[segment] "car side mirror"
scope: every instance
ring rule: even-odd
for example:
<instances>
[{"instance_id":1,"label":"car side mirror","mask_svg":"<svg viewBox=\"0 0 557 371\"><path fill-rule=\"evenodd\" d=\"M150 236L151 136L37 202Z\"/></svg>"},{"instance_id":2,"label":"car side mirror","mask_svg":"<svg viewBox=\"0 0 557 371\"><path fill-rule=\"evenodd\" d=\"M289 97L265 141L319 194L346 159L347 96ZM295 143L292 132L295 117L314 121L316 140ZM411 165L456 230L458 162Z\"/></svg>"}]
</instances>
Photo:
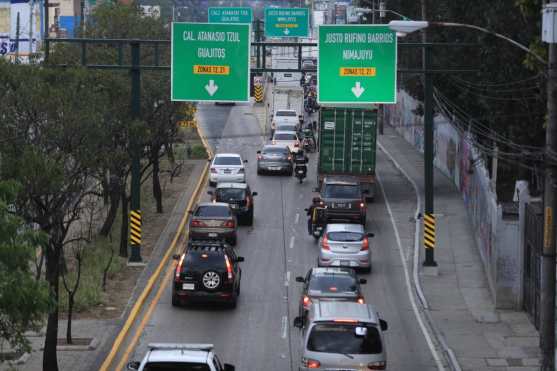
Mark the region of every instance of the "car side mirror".
<instances>
[{"instance_id":1,"label":"car side mirror","mask_svg":"<svg viewBox=\"0 0 557 371\"><path fill-rule=\"evenodd\" d=\"M305 281L304 277L300 276L297 276L295 280L297 281L295 282L299 282L304 283Z\"/></svg>"},{"instance_id":2,"label":"car side mirror","mask_svg":"<svg viewBox=\"0 0 557 371\"><path fill-rule=\"evenodd\" d=\"M252 192L252 196L256 196L259 194L256 192Z\"/></svg>"},{"instance_id":3,"label":"car side mirror","mask_svg":"<svg viewBox=\"0 0 557 371\"><path fill-rule=\"evenodd\" d=\"M387 331L388 329L388 325L387 321L386 321L382 319L379 320L380 324L380 327L382 331Z\"/></svg>"},{"instance_id":4,"label":"car side mirror","mask_svg":"<svg viewBox=\"0 0 557 371\"><path fill-rule=\"evenodd\" d=\"M235 366L230 364L226 364L225 362L224 367L224 371L235 371Z\"/></svg>"},{"instance_id":5,"label":"car side mirror","mask_svg":"<svg viewBox=\"0 0 557 371\"><path fill-rule=\"evenodd\" d=\"M360 285L361 284L365 284L367 283L367 279L361 278L359 280Z\"/></svg>"},{"instance_id":6,"label":"car side mirror","mask_svg":"<svg viewBox=\"0 0 557 371\"><path fill-rule=\"evenodd\" d=\"M214 192L213 194L213 191L207 191L207 194L213 196Z\"/></svg>"},{"instance_id":7,"label":"car side mirror","mask_svg":"<svg viewBox=\"0 0 557 371\"><path fill-rule=\"evenodd\" d=\"M306 212L310 210L307 208L305 208L304 211L306 211Z\"/></svg>"},{"instance_id":8,"label":"car side mirror","mask_svg":"<svg viewBox=\"0 0 557 371\"><path fill-rule=\"evenodd\" d=\"M255 153L260 154L261 154L261 151L259 150Z\"/></svg>"},{"instance_id":9,"label":"car side mirror","mask_svg":"<svg viewBox=\"0 0 557 371\"><path fill-rule=\"evenodd\" d=\"M293 323L294 327L296 327L300 329L303 327L303 317L299 316L297 316L296 318L295 316Z\"/></svg>"},{"instance_id":10,"label":"car side mirror","mask_svg":"<svg viewBox=\"0 0 557 371\"><path fill-rule=\"evenodd\" d=\"M242 161L245 163L248 163L248 160L246 159Z\"/></svg>"},{"instance_id":11,"label":"car side mirror","mask_svg":"<svg viewBox=\"0 0 557 371\"><path fill-rule=\"evenodd\" d=\"M239 255L236 259L236 262L243 262L245 261L244 257L240 256Z\"/></svg>"},{"instance_id":12,"label":"car side mirror","mask_svg":"<svg viewBox=\"0 0 557 371\"><path fill-rule=\"evenodd\" d=\"M132 361L128 363L126 368L128 369L126 370L138 370L140 366L140 362L136 361Z\"/></svg>"},{"instance_id":13,"label":"car side mirror","mask_svg":"<svg viewBox=\"0 0 557 371\"><path fill-rule=\"evenodd\" d=\"M189 215L190 214L193 214L193 210L188 210Z\"/></svg>"},{"instance_id":14,"label":"car side mirror","mask_svg":"<svg viewBox=\"0 0 557 371\"><path fill-rule=\"evenodd\" d=\"M362 189L362 193L364 194L368 194L371 192L367 189L363 190Z\"/></svg>"},{"instance_id":15,"label":"car side mirror","mask_svg":"<svg viewBox=\"0 0 557 371\"><path fill-rule=\"evenodd\" d=\"M210 158L208 158L207 161L210 162L213 160Z\"/></svg>"},{"instance_id":16,"label":"car side mirror","mask_svg":"<svg viewBox=\"0 0 557 371\"><path fill-rule=\"evenodd\" d=\"M315 188L314 187L313 192L319 192L319 188Z\"/></svg>"},{"instance_id":17,"label":"car side mirror","mask_svg":"<svg viewBox=\"0 0 557 371\"><path fill-rule=\"evenodd\" d=\"M366 234L368 235L366 236L370 237L374 237L375 236L374 233L370 232Z\"/></svg>"},{"instance_id":18,"label":"car side mirror","mask_svg":"<svg viewBox=\"0 0 557 371\"><path fill-rule=\"evenodd\" d=\"M180 259L180 255L179 254L175 254L172 256L173 260L178 260Z\"/></svg>"}]
</instances>

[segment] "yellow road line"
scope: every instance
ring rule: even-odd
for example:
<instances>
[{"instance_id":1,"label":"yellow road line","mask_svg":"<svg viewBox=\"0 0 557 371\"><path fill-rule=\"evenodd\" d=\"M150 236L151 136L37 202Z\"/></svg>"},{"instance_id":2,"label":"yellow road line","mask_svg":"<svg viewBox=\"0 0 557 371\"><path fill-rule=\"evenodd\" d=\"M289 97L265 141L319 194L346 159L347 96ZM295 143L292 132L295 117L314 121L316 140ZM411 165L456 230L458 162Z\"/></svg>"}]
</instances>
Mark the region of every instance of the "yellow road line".
<instances>
[{"instance_id":1,"label":"yellow road line","mask_svg":"<svg viewBox=\"0 0 557 371\"><path fill-rule=\"evenodd\" d=\"M131 311L122 329L116 339L109 354L101 366L99 371L107 371L112 363L128 332L135 321L135 320L158 278L164 266L167 262L182 232L188 217L188 212L192 207L194 202L199 195L199 192L204 183L208 170L208 163L204 167L202 174L191 197L183 217L180 223L176 234L169 247L155 271L149 279L145 288L139 297ZM141 332L141 328L139 328L137 332Z\"/></svg>"}]
</instances>

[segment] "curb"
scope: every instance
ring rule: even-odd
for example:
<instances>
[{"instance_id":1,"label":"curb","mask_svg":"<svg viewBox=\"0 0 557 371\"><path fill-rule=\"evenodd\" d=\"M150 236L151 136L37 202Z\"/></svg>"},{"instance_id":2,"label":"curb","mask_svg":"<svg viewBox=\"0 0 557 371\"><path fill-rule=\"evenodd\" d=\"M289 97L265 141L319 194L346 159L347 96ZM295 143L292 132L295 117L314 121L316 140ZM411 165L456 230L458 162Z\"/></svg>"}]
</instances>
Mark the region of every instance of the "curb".
<instances>
[{"instance_id":1,"label":"curb","mask_svg":"<svg viewBox=\"0 0 557 371\"><path fill-rule=\"evenodd\" d=\"M421 304L425 318L434 335L436 340L442 347L444 356L448 363L452 371L463 371L454 352L447 344L443 335L439 330L436 325L430 314L430 308L422 289L421 282L418 274L419 268L418 264L419 260L421 222L421 196L416 183L385 148L378 140L377 142L378 146L387 156L393 164L403 175L411 183L416 195L417 201L417 205L415 213L415 231L414 246L413 269L413 277L416 294Z\"/></svg>"}]
</instances>

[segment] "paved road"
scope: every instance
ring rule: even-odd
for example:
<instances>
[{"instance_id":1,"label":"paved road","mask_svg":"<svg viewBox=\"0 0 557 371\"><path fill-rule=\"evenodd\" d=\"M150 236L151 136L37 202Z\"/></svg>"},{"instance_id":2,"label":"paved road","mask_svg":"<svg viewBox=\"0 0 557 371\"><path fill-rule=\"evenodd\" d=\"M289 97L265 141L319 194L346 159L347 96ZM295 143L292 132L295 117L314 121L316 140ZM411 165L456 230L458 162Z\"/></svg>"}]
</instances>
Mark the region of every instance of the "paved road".
<instances>
[{"instance_id":1,"label":"paved road","mask_svg":"<svg viewBox=\"0 0 557 371\"><path fill-rule=\"evenodd\" d=\"M141 359L149 342L209 342L215 344L216 350L225 362L235 364L238 370L269 371L297 370L300 358L299 350L300 342L299 330L291 326L298 309L300 286L295 281L296 276L305 274L309 268L316 264L317 246L307 234L304 208L309 204L315 184L315 155L310 154L310 167L307 181L300 185L294 177L256 176L255 153L265 139L260 136L259 128L249 105L223 106L202 103L199 107L199 120L215 152L237 152L248 160L248 182L253 190L259 192L255 204L255 220L253 228L241 227L237 249L239 255L244 256L242 290L237 309L175 308L171 306L171 288L169 283L132 355L132 359ZM413 313L408 296L402 262L384 200L379 193L368 211L368 229L375 233L372 248L373 272L367 276L368 284L363 287L367 301L376 305L389 324L389 331L386 336L389 370L405 371L412 370L428 371L437 369ZM409 186L383 155L378 153L378 167L395 215L411 216L415 208L415 198ZM403 240L404 255L408 256L413 241ZM407 220L396 220L405 227L412 228L413 224Z\"/></svg>"}]
</instances>

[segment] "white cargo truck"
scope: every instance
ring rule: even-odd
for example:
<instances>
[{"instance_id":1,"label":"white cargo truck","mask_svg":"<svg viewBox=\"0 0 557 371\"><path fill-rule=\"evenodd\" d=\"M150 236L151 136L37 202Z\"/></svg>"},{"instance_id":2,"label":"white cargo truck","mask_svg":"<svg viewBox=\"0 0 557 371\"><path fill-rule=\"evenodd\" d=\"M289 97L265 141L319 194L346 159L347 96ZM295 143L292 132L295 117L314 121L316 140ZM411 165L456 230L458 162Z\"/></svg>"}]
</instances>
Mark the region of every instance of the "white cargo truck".
<instances>
[{"instance_id":1,"label":"white cargo truck","mask_svg":"<svg viewBox=\"0 0 557 371\"><path fill-rule=\"evenodd\" d=\"M300 81L302 77L302 72L273 72L273 79L275 86L284 87L293 87L300 86ZM277 69L298 69L298 60L297 56L277 56L272 58L272 68Z\"/></svg>"},{"instance_id":2,"label":"white cargo truck","mask_svg":"<svg viewBox=\"0 0 557 371\"><path fill-rule=\"evenodd\" d=\"M276 86L273 88L272 103L273 114L271 124L271 128L275 128L282 123L297 124L301 123L303 119L303 113L304 95L303 90L300 86L294 87L288 87Z\"/></svg>"}]
</instances>

